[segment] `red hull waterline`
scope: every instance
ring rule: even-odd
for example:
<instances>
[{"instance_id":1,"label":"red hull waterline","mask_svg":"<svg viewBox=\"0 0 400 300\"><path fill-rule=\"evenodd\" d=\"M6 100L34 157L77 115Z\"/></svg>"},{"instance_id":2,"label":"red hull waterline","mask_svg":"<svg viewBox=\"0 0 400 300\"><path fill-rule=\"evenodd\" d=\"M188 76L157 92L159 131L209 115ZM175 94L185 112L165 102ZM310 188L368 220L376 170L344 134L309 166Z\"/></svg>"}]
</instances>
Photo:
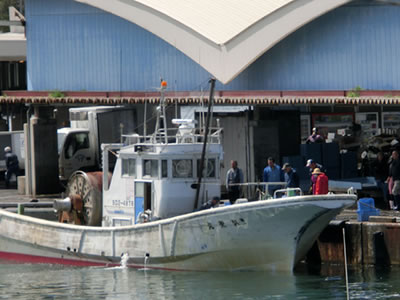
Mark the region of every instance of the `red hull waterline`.
<instances>
[{"instance_id":1,"label":"red hull waterline","mask_svg":"<svg viewBox=\"0 0 400 300\"><path fill-rule=\"evenodd\" d=\"M54 264L70 266L83 267L117 267L121 264L109 263L103 263L88 261L84 261L69 259L48 257L31 255L15 253L5 252L0 251L0 260L24 264L22 263L39 264ZM139 265L134 265L128 264L127 267L136 269L140 269L144 268L149 269L171 271L184 271L177 269L169 268L151 267Z\"/></svg>"},{"instance_id":2,"label":"red hull waterline","mask_svg":"<svg viewBox=\"0 0 400 300\"><path fill-rule=\"evenodd\" d=\"M44 264L58 264L63 265L80 266L84 267L89 266L117 266L117 264L111 264L101 263L86 261L82 261L70 259L58 258L38 256L33 255L13 253L7 252L0 252L0 259L3 260L12 261L21 263Z\"/></svg>"}]
</instances>

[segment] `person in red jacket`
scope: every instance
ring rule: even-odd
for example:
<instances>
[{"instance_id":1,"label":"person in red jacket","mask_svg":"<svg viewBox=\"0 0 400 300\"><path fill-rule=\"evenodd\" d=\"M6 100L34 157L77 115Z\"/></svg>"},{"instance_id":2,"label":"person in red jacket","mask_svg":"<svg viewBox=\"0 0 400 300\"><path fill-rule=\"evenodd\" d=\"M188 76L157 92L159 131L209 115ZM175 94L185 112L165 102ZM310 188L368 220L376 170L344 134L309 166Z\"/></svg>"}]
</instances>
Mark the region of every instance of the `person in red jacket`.
<instances>
[{"instance_id":1,"label":"person in red jacket","mask_svg":"<svg viewBox=\"0 0 400 300\"><path fill-rule=\"evenodd\" d=\"M328 177L324 174L326 173L321 172L319 168L315 168L313 172L312 172L313 192L314 195L327 194L328 192Z\"/></svg>"}]
</instances>

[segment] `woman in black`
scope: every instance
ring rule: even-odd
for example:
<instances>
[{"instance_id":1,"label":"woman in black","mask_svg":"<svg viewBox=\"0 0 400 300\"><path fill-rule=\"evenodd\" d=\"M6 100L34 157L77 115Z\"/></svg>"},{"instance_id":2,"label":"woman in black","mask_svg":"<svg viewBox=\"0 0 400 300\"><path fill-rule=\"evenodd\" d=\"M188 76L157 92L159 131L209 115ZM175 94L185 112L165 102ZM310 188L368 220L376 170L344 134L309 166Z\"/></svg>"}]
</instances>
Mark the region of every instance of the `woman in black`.
<instances>
[{"instance_id":1,"label":"woman in black","mask_svg":"<svg viewBox=\"0 0 400 300\"><path fill-rule=\"evenodd\" d=\"M372 171L377 183L378 188L380 188L382 192L385 204L388 203L388 185L387 180L389 173L389 165L387 160L382 152L378 152L376 160L372 163ZM390 209L393 205L389 205Z\"/></svg>"}]
</instances>

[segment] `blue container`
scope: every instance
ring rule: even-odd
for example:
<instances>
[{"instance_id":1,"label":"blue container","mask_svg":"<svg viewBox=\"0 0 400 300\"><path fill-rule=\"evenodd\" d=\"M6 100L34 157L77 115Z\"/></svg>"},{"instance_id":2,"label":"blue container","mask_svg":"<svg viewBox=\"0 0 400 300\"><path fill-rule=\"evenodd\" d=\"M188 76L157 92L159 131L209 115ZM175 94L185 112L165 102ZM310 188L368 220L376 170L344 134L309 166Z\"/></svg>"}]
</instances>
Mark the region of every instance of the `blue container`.
<instances>
[{"instance_id":1,"label":"blue container","mask_svg":"<svg viewBox=\"0 0 400 300\"><path fill-rule=\"evenodd\" d=\"M357 212L358 216L358 221L368 221L370 216L379 216L380 212L378 208L377 210L375 207L374 199L372 198L360 198L358 202L358 208Z\"/></svg>"},{"instance_id":2,"label":"blue container","mask_svg":"<svg viewBox=\"0 0 400 300\"><path fill-rule=\"evenodd\" d=\"M361 211L357 210L358 217L357 218L358 221L368 221L370 216L379 216L380 214L380 210L378 209L373 209L375 210Z\"/></svg>"},{"instance_id":3,"label":"blue container","mask_svg":"<svg viewBox=\"0 0 400 300\"><path fill-rule=\"evenodd\" d=\"M362 211L369 210L373 210L375 209L375 205L374 200L373 198L360 198L358 202L358 210Z\"/></svg>"}]
</instances>

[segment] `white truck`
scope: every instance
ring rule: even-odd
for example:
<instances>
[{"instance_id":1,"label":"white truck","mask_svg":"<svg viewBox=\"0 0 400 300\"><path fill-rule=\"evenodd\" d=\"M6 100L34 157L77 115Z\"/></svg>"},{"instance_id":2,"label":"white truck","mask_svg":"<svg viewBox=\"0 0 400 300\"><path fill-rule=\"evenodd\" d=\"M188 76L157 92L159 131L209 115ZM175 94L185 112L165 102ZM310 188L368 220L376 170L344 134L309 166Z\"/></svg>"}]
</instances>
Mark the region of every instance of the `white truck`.
<instances>
[{"instance_id":1,"label":"white truck","mask_svg":"<svg viewBox=\"0 0 400 300\"><path fill-rule=\"evenodd\" d=\"M71 127L58 129L57 133L58 139L59 167L59 175L61 180L68 180L71 174L78 170L87 171L96 171L101 169L101 143L122 143L121 136L126 135L133 134L136 127L136 110L133 108L128 108L120 106L95 106L91 107L73 108L69 109L70 121Z\"/></svg>"}]
</instances>

